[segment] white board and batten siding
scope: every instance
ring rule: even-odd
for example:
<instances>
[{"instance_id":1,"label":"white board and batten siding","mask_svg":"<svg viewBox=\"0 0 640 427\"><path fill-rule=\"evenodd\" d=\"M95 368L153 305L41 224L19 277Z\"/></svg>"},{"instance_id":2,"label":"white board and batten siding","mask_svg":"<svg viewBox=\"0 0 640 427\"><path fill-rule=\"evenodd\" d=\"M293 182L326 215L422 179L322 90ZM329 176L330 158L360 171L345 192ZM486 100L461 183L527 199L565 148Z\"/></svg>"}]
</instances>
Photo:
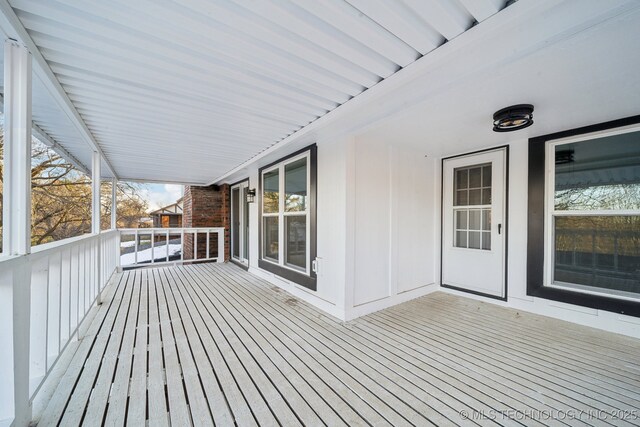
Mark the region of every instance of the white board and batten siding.
<instances>
[{"instance_id":1,"label":"white board and batten siding","mask_svg":"<svg viewBox=\"0 0 640 427\"><path fill-rule=\"evenodd\" d=\"M334 316L342 320L349 320L417 297L439 289L452 293L631 336L640 337L640 320L634 317L531 297L526 294L527 208L528 171L526 167L515 166L527 164L527 138L520 138L509 143L509 164L508 241L507 276L508 301L499 301L439 287L440 265L441 155L434 156L410 146L387 141L382 138L343 137L328 141L318 141L318 218L317 255L320 260L317 285L317 291L313 292L258 268L258 203L250 205L250 271ZM250 174L250 188L258 188L258 165ZM490 147L469 146L468 152ZM462 152L451 152L446 155L456 155Z\"/></svg>"},{"instance_id":2,"label":"white board and batten siding","mask_svg":"<svg viewBox=\"0 0 640 427\"><path fill-rule=\"evenodd\" d=\"M353 197L355 201L353 216L353 263L347 262L347 266L354 270L351 291L347 285L347 292L352 292L352 306L347 308L346 318L353 318L424 294L435 288L435 243L434 212L431 208L434 197L434 160L418 150L381 143L370 143L356 139L355 145Z\"/></svg>"},{"instance_id":3,"label":"white board and batten siding","mask_svg":"<svg viewBox=\"0 0 640 427\"><path fill-rule=\"evenodd\" d=\"M250 205L250 271L340 319L348 320L423 295L436 289L436 257L439 232L436 228L433 201L436 196L436 160L417 150L388 144L369 144L351 137L344 137L317 142L317 254L319 261L317 291L313 292L258 268L258 202ZM250 173L250 188L258 188L258 165Z\"/></svg>"},{"instance_id":4,"label":"white board and batten siding","mask_svg":"<svg viewBox=\"0 0 640 427\"><path fill-rule=\"evenodd\" d=\"M250 228L249 237L249 271L290 292L297 297L306 301L340 319L345 319L345 259L347 228L346 208L347 204L347 174L350 170L348 164L349 152L353 138L338 138L317 143L317 255L318 260L317 291L312 291L257 267L259 250L258 223L258 202L249 205L249 221ZM259 178L258 168L267 163L267 159L263 163L253 165L249 170L249 188L259 188ZM270 157L268 161L274 161L278 159Z\"/></svg>"}]
</instances>

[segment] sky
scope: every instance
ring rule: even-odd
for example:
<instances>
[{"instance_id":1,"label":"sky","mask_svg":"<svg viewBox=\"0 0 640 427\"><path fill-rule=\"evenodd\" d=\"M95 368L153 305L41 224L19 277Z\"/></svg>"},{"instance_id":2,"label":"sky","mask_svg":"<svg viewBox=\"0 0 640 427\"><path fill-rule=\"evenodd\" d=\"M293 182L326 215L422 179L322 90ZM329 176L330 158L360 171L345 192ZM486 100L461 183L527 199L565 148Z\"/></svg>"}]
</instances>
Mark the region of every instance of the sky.
<instances>
[{"instance_id":1,"label":"sky","mask_svg":"<svg viewBox=\"0 0 640 427\"><path fill-rule=\"evenodd\" d=\"M175 202L183 195L183 185L167 184L145 184L140 192L142 197L148 202L150 211L152 211Z\"/></svg>"}]
</instances>

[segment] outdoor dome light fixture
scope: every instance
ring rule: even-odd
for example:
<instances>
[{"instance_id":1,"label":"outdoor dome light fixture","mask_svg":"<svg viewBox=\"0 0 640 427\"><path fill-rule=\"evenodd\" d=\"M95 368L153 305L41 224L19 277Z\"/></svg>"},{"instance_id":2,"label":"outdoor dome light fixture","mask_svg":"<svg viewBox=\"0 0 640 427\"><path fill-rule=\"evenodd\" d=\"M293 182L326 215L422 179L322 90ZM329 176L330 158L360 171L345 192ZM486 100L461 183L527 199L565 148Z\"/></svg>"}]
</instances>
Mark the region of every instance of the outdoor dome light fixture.
<instances>
[{"instance_id":1,"label":"outdoor dome light fixture","mask_svg":"<svg viewBox=\"0 0 640 427\"><path fill-rule=\"evenodd\" d=\"M530 104L518 104L520 105L515 105L504 108L493 114L493 131L498 132L508 132L523 129L532 125L533 123L533 113L534 107Z\"/></svg>"},{"instance_id":2,"label":"outdoor dome light fixture","mask_svg":"<svg viewBox=\"0 0 640 427\"><path fill-rule=\"evenodd\" d=\"M254 203L256 194L256 190L254 189L248 189L247 192L247 203Z\"/></svg>"}]
</instances>

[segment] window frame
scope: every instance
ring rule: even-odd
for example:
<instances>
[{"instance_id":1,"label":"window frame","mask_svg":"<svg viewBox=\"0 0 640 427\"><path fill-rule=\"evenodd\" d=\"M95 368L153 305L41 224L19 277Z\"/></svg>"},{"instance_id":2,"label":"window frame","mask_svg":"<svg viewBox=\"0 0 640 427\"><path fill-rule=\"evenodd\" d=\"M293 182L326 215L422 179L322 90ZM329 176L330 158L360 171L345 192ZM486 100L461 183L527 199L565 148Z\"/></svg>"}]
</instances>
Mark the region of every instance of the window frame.
<instances>
[{"instance_id":1,"label":"window frame","mask_svg":"<svg viewBox=\"0 0 640 427\"><path fill-rule=\"evenodd\" d=\"M592 289L580 289L579 283L574 287L553 283L554 228L553 219L560 216L613 216L637 214L636 210L573 210L555 211L555 147L561 145L637 131L640 131L640 115L626 118L542 136L529 139L528 222L527 277L527 295L633 316L640 317L640 298L617 295Z\"/></svg>"},{"instance_id":2,"label":"window frame","mask_svg":"<svg viewBox=\"0 0 640 427\"><path fill-rule=\"evenodd\" d=\"M317 149L315 144L313 144L282 158L259 169L258 174L258 184L259 230L258 261L259 267L311 290L316 290L317 283L317 277L312 265L316 258L316 176L317 172L316 155ZM299 211L285 212L285 205L286 183L285 166L304 158L307 160L307 198L305 211ZM286 248L284 243L286 235L286 217L304 216L306 220L306 267L303 269L297 266L286 263ZM264 186L264 175L275 170L279 170L278 179L278 213L265 213L263 192ZM266 241L264 234L264 218L278 217L278 261L265 256L264 245Z\"/></svg>"},{"instance_id":3,"label":"window frame","mask_svg":"<svg viewBox=\"0 0 640 427\"><path fill-rule=\"evenodd\" d=\"M232 197L235 189L239 190L239 205L238 214L242 216L246 215L250 209L247 205L245 197L243 197L243 192L248 191L250 184L249 178L246 178L234 183L229 186L229 228L230 236L229 240L230 252L230 261L246 269L249 267L250 257L250 244L245 244L248 236L243 236L242 229L238 230L240 239L239 252L239 257L235 257L233 254L234 245L233 244L233 216L235 211L233 207ZM249 224L244 224L245 228L249 226ZM243 232L248 234L248 229ZM244 252L246 252L246 259L244 256ZM241 225L244 221L240 221Z\"/></svg>"}]
</instances>

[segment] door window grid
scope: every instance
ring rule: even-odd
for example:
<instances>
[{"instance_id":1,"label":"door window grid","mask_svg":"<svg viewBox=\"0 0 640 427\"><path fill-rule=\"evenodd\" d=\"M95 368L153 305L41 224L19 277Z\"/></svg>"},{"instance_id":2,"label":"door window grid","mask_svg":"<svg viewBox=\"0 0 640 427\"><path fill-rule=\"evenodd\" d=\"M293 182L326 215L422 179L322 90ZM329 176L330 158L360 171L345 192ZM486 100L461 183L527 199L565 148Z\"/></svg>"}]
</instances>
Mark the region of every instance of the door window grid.
<instances>
[{"instance_id":1,"label":"door window grid","mask_svg":"<svg viewBox=\"0 0 640 427\"><path fill-rule=\"evenodd\" d=\"M472 249L491 250L491 164L482 164L454 169L454 240L454 247Z\"/></svg>"}]
</instances>

